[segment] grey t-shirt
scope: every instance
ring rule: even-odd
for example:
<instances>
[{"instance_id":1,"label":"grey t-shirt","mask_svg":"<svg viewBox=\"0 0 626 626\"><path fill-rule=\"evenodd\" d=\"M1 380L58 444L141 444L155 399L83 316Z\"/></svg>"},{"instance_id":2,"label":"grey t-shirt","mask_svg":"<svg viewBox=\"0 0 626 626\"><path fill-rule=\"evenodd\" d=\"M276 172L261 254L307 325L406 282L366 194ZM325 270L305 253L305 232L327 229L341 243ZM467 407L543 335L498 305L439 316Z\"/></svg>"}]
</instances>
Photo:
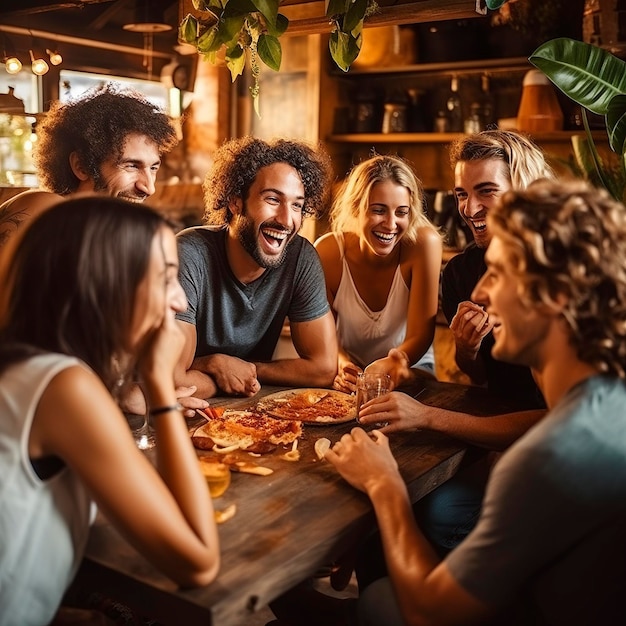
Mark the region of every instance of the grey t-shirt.
<instances>
[{"instance_id":1,"label":"grey t-shirt","mask_svg":"<svg viewBox=\"0 0 626 626\"><path fill-rule=\"evenodd\" d=\"M481 517L475 529L461 545L448 556L446 562L454 578L474 596L493 606L514 607L507 624L543 624L572 626L626 623L626 390L625 384L618 379L596 376L578 385L541 421L505 453L494 469L487 489Z\"/></svg>"},{"instance_id":2,"label":"grey t-shirt","mask_svg":"<svg viewBox=\"0 0 626 626\"><path fill-rule=\"evenodd\" d=\"M195 325L197 330L196 357L219 353L237 357L249 361L267 361L271 359L286 317L292 322L303 322L317 319L329 311L323 272L317 253L309 241L298 235L288 245L285 260L279 267L267 270L256 280L246 286L235 278L228 263L225 246L226 229L207 227L194 227L182 231L177 235L180 264L179 278L188 300L188 310L177 315L178 319Z\"/></svg>"}]
</instances>

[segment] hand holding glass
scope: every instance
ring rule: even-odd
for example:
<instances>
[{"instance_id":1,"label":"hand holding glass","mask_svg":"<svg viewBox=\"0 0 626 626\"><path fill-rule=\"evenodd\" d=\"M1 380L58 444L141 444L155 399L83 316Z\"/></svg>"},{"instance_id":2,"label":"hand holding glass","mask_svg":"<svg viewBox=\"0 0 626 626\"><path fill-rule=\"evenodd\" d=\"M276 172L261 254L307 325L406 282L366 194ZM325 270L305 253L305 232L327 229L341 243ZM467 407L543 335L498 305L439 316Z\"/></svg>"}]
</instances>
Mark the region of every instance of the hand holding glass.
<instances>
[{"instance_id":1,"label":"hand holding glass","mask_svg":"<svg viewBox=\"0 0 626 626\"><path fill-rule=\"evenodd\" d=\"M372 372L363 372L358 375L356 388L357 408L357 422L360 423L360 414L361 406L370 400L384 395L390 392L392 388L392 383L391 378L388 374ZM387 425L387 423L378 423L375 427L382 427Z\"/></svg>"}]
</instances>

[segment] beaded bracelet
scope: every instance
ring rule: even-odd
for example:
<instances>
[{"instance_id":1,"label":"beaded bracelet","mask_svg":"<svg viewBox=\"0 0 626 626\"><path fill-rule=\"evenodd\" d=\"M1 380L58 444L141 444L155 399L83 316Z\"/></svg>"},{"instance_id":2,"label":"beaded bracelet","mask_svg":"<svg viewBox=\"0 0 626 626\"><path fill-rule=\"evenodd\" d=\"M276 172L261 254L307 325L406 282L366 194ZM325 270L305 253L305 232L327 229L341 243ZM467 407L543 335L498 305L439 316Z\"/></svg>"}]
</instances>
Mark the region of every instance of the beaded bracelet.
<instances>
[{"instance_id":1,"label":"beaded bracelet","mask_svg":"<svg viewBox=\"0 0 626 626\"><path fill-rule=\"evenodd\" d=\"M183 411L183 406L179 403L172 405L164 406L155 408L150 410L150 416L154 417L155 416L170 412L177 411Z\"/></svg>"}]
</instances>

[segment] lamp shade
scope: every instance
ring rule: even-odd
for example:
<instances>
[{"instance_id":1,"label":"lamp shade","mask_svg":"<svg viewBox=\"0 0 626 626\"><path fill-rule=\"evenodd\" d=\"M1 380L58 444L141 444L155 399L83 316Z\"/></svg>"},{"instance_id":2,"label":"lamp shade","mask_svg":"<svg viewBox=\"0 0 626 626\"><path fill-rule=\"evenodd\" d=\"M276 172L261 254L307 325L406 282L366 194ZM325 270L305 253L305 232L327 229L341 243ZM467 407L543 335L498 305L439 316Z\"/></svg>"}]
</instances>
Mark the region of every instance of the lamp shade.
<instances>
[{"instance_id":1,"label":"lamp shade","mask_svg":"<svg viewBox=\"0 0 626 626\"><path fill-rule=\"evenodd\" d=\"M30 49L31 68L34 74L39 76L45 74L49 71L49 67L48 63L44 60L43 56L32 49Z\"/></svg>"}]
</instances>

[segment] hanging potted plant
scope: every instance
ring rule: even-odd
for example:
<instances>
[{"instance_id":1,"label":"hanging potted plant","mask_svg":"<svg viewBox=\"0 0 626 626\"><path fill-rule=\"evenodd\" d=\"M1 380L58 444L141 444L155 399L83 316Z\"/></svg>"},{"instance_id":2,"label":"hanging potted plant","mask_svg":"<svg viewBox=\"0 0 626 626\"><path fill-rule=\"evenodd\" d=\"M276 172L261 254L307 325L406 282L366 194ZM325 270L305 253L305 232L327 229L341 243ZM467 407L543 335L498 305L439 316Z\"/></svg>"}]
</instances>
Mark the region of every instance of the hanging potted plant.
<instances>
[{"instance_id":1,"label":"hanging potted plant","mask_svg":"<svg viewBox=\"0 0 626 626\"><path fill-rule=\"evenodd\" d=\"M247 60L250 66L252 77L251 93L257 115L259 114L259 79L261 62L277 72L281 66L282 50L279 38L287 29L289 21L279 10L280 0L192 0L196 15L186 15L179 27L179 39L183 42L193 45L201 56L213 63L217 62L218 54L222 54L233 80L242 74ZM362 45L362 32L365 18L375 12L378 7L375 0L326 0L326 15L333 27L329 45L332 58L343 71L347 71L358 55Z\"/></svg>"}]
</instances>

